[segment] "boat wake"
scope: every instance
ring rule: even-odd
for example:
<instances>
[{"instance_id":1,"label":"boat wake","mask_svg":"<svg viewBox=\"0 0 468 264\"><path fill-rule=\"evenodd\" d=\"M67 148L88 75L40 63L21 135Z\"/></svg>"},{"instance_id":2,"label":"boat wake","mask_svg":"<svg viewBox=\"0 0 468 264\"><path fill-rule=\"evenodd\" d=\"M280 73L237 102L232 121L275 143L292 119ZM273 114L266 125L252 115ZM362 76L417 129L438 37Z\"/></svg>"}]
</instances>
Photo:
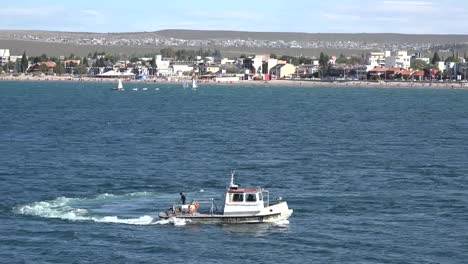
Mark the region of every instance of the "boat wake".
<instances>
[{"instance_id":1,"label":"boat wake","mask_svg":"<svg viewBox=\"0 0 468 264\"><path fill-rule=\"evenodd\" d=\"M172 218L160 220L156 222L155 223L155 224L164 225L171 224L175 226L185 226L186 224L192 222L189 220L181 219L174 217Z\"/></svg>"},{"instance_id":2,"label":"boat wake","mask_svg":"<svg viewBox=\"0 0 468 264\"><path fill-rule=\"evenodd\" d=\"M285 227L286 227L290 224L289 220L282 220L280 221L272 223L276 226Z\"/></svg>"},{"instance_id":3,"label":"boat wake","mask_svg":"<svg viewBox=\"0 0 468 264\"><path fill-rule=\"evenodd\" d=\"M153 225L172 224L176 226L182 226L187 223L181 219L172 219L161 221L157 221L157 219L147 214L140 216L133 216L138 213L130 212L125 216L117 215L113 215L112 210L106 209L106 207L115 207L115 204L120 204L120 208L114 208L113 211L125 211L125 202L129 205L129 200L141 203L142 199L146 203L150 203L154 198L148 199L148 196L155 196L146 192L139 192L122 195L104 194L91 198L74 198L60 197L53 200L36 202L14 208L14 211L19 214L39 217L60 219L70 221L90 221L100 223L108 223L134 225ZM155 205L151 205L151 209ZM143 205L141 207L147 207Z\"/></svg>"}]
</instances>

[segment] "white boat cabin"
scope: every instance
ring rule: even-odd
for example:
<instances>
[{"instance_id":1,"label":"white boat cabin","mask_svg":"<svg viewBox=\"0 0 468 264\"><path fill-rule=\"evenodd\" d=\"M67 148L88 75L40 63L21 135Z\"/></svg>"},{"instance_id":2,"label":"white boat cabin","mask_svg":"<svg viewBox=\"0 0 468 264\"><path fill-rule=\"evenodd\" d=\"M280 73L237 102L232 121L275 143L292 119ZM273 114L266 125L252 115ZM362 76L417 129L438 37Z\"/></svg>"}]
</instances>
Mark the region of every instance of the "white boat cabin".
<instances>
[{"instance_id":1,"label":"white boat cabin","mask_svg":"<svg viewBox=\"0 0 468 264\"><path fill-rule=\"evenodd\" d=\"M257 214L265 208L265 202L268 206L269 200L268 191L260 188L240 188L235 184L233 182L233 174L231 177L231 183L229 187L226 192L224 210L223 215L248 215ZM264 194L265 192L267 201L264 201Z\"/></svg>"}]
</instances>

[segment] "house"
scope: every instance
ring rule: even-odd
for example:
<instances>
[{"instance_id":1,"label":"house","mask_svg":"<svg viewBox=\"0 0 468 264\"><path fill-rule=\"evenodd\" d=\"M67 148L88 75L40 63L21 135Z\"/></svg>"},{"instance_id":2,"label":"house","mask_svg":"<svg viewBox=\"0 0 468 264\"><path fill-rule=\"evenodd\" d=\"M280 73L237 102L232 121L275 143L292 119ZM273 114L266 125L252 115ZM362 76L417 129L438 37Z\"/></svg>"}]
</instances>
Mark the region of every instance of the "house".
<instances>
[{"instance_id":1,"label":"house","mask_svg":"<svg viewBox=\"0 0 468 264\"><path fill-rule=\"evenodd\" d=\"M173 68L170 67L170 61L166 59L163 59L161 55L157 55L155 59L155 62L157 70L157 75L163 76L167 76L172 75L173 71Z\"/></svg>"},{"instance_id":2,"label":"house","mask_svg":"<svg viewBox=\"0 0 468 264\"><path fill-rule=\"evenodd\" d=\"M413 73L413 78L417 80L422 81L424 79L425 73L423 70L418 70Z\"/></svg>"},{"instance_id":3,"label":"house","mask_svg":"<svg viewBox=\"0 0 468 264\"><path fill-rule=\"evenodd\" d=\"M222 65L231 64L235 64L236 61L231 59L225 58L223 58L220 63Z\"/></svg>"},{"instance_id":4,"label":"house","mask_svg":"<svg viewBox=\"0 0 468 264\"><path fill-rule=\"evenodd\" d=\"M207 73L216 73L220 71L220 67L218 65L212 64L210 65L205 65L206 69L205 68L206 72Z\"/></svg>"},{"instance_id":5,"label":"house","mask_svg":"<svg viewBox=\"0 0 468 264\"><path fill-rule=\"evenodd\" d=\"M290 64L277 64L277 65L273 67L270 71L270 75L275 76L277 80L278 79L284 78L286 77L290 77L294 75L296 71L296 67L294 65Z\"/></svg>"},{"instance_id":6,"label":"house","mask_svg":"<svg viewBox=\"0 0 468 264\"><path fill-rule=\"evenodd\" d=\"M396 72L395 71L395 75L398 79L399 78L407 80L412 76L414 72L411 70L406 69L402 69L400 70Z\"/></svg>"},{"instance_id":7,"label":"house","mask_svg":"<svg viewBox=\"0 0 468 264\"><path fill-rule=\"evenodd\" d=\"M10 54L10 50L8 49L0 49L0 66L2 66L8 63L9 61Z\"/></svg>"},{"instance_id":8,"label":"house","mask_svg":"<svg viewBox=\"0 0 468 264\"><path fill-rule=\"evenodd\" d=\"M9 60L11 62L15 63L19 61L21 61L22 57L22 54L21 56L19 55L10 55Z\"/></svg>"},{"instance_id":9,"label":"house","mask_svg":"<svg viewBox=\"0 0 468 264\"><path fill-rule=\"evenodd\" d=\"M313 74L317 72L319 68L317 66L309 64L305 64L297 67L296 71L296 75L308 75Z\"/></svg>"},{"instance_id":10,"label":"house","mask_svg":"<svg viewBox=\"0 0 468 264\"><path fill-rule=\"evenodd\" d=\"M278 63L278 61L279 60L270 58L266 60L263 64L263 74L268 74L274 66L275 67Z\"/></svg>"},{"instance_id":11,"label":"house","mask_svg":"<svg viewBox=\"0 0 468 264\"><path fill-rule=\"evenodd\" d=\"M241 62L242 65L241 68L245 69L247 74L255 76L259 76L263 74L264 74L263 65L264 67L264 62L266 57L270 58L269 57L268 55L255 55L257 56L247 58L243 58Z\"/></svg>"},{"instance_id":12,"label":"house","mask_svg":"<svg viewBox=\"0 0 468 264\"><path fill-rule=\"evenodd\" d=\"M80 60L76 60L70 59L69 60L65 60L64 63L65 63L65 67L73 67L78 65L82 62Z\"/></svg>"},{"instance_id":13,"label":"house","mask_svg":"<svg viewBox=\"0 0 468 264\"><path fill-rule=\"evenodd\" d=\"M175 74L181 74L194 71L194 68L195 62L185 62L181 61L179 62L174 62L171 66L173 70L172 72Z\"/></svg>"},{"instance_id":14,"label":"house","mask_svg":"<svg viewBox=\"0 0 468 264\"><path fill-rule=\"evenodd\" d=\"M388 68L384 67L376 67L368 71L368 79L386 79L386 74L388 70Z\"/></svg>"},{"instance_id":15,"label":"house","mask_svg":"<svg viewBox=\"0 0 468 264\"><path fill-rule=\"evenodd\" d=\"M370 67L368 68L382 67L386 66L386 62L385 58L391 55L391 53L390 51L386 51L384 52L371 52L368 60L368 64Z\"/></svg>"},{"instance_id":16,"label":"house","mask_svg":"<svg viewBox=\"0 0 468 264\"><path fill-rule=\"evenodd\" d=\"M49 72L53 72L54 68L56 68L56 63L52 61L49 61L45 62L39 62L34 64L29 67L28 71L31 72L37 71L41 71L41 68L45 67L43 66L44 64L47 68Z\"/></svg>"},{"instance_id":17,"label":"house","mask_svg":"<svg viewBox=\"0 0 468 264\"><path fill-rule=\"evenodd\" d=\"M405 69L409 69L411 65L411 60L412 56L408 55L407 51L399 51L393 56L389 56L385 57L385 66L388 67L396 67Z\"/></svg>"}]
</instances>

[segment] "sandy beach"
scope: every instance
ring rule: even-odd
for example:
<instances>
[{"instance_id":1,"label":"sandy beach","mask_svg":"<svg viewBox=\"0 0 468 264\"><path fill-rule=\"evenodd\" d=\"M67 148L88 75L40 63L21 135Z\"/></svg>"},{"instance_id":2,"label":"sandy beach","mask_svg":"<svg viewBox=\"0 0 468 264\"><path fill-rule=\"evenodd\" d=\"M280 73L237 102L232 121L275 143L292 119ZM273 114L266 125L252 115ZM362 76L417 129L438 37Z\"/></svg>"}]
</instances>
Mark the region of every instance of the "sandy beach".
<instances>
[{"instance_id":1,"label":"sandy beach","mask_svg":"<svg viewBox=\"0 0 468 264\"><path fill-rule=\"evenodd\" d=\"M305 87L368 87L391 88L434 88L457 89L468 89L468 83L464 82L416 81L331 81L307 80L272 80L270 81L242 81L226 83L211 81L199 81L199 84L222 85L244 85L248 86L252 85L267 86L282 86ZM91 82L116 83L118 79L116 78L101 78L85 77L79 78L68 76L36 76L22 75L20 76L4 75L0 77L0 81L38 81L45 82L49 81L74 82ZM176 84L186 82L188 79L174 79L169 81L165 79L158 78L156 79L137 80L131 79L123 79L123 83L145 83L149 84L153 83L170 84Z\"/></svg>"}]
</instances>

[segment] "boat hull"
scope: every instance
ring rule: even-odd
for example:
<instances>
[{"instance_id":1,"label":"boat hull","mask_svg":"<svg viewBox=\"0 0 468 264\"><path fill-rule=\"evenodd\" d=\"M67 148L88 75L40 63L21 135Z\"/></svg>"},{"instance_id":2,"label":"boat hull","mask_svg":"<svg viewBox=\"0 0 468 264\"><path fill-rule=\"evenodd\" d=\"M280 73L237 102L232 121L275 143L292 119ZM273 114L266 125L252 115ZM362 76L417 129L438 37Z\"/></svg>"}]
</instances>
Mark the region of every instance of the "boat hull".
<instances>
[{"instance_id":1,"label":"boat hull","mask_svg":"<svg viewBox=\"0 0 468 264\"><path fill-rule=\"evenodd\" d=\"M160 219L167 219L174 218L188 220L193 223L223 224L250 224L269 223L273 223L288 220L292 214L294 210L288 208L286 203L285 202L266 207L265 209L258 213L253 215L234 215L214 214L192 213L174 213L170 211L160 213L159 216Z\"/></svg>"}]
</instances>

